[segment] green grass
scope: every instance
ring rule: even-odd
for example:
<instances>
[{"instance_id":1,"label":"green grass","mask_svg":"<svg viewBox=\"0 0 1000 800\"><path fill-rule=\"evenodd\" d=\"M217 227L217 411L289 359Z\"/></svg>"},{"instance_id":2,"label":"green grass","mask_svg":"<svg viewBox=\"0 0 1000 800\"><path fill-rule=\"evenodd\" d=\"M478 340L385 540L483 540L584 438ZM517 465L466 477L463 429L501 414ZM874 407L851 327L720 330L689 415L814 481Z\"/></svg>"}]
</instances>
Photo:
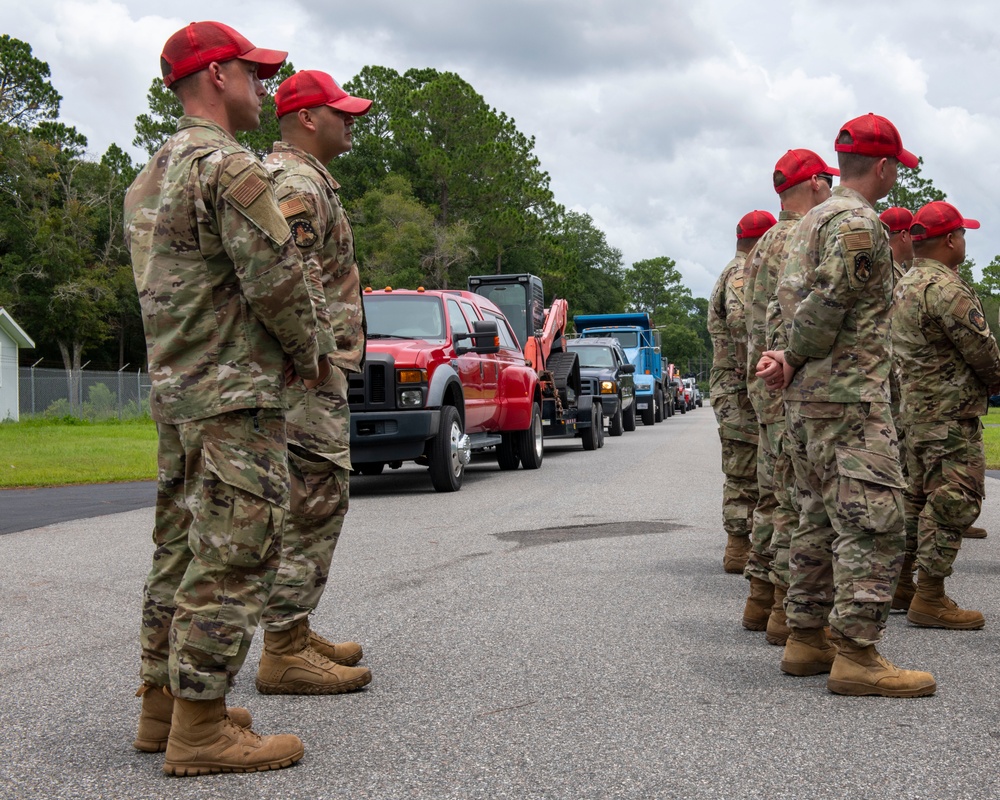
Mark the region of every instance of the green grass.
<instances>
[{"instance_id":1,"label":"green grass","mask_svg":"<svg viewBox=\"0 0 1000 800\"><path fill-rule=\"evenodd\" d=\"M156 476L156 428L151 420L87 422L70 418L56 420L34 419L15 423L7 422L0 424L0 488L49 486L142 480L153 480Z\"/></svg>"},{"instance_id":2,"label":"green grass","mask_svg":"<svg viewBox=\"0 0 1000 800\"><path fill-rule=\"evenodd\" d=\"M1000 469L1000 408L990 408L988 414L982 418L984 426L984 440L987 469L992 470ZM995 425L999 427L989 427Z\"/></svg>"}]
</instances>

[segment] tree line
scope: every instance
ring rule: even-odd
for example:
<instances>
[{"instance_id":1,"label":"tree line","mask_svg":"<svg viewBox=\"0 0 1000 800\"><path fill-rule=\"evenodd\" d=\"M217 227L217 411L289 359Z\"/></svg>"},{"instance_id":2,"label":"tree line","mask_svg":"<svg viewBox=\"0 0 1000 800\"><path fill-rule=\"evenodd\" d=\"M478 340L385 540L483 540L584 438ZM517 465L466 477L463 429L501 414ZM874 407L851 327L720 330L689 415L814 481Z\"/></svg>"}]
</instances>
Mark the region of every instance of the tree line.
<instances>
[{"instance_id":1,"label":"tree line","mask_svg":"<svg viewBox=\"0 0 1000 800\"><path fill-rule=\"evenodd\" d=\"M566 209L556 201L531 137L519 131L513 118L492 107L458 74L430 69L411 69L402 74L388 67L368 66L343 86L347 92L374 100L372 110L354 125L353 150L329 165L353 225L363 285L463 289L469 274L531 272L543 278L547 298L567 298L572 313L609 313L627 310L648 310L662 329L665 355L681 364L705 364L710 357L706 299L692 297L672 259L663 255L624 266L621 250L613 247L588 214ZM146 362L142 326L121 222L124 193L142 166L115 143L98 159L88 154L86 137L58 120L61 96L51 83L49 65L33 55L31 45L4 34L0 38L0 301L36 342L36 351L22 353L22 364L51 358L73 372L89 362L93 368L136 367ZM148 110L136 119L133 145L151 156L174 130L182 110L174 95L155 77L147 94ZM263 158L280 134L272 100L275 89L295 68L288 63L267 85L260 129L238 136L244 145Z\"/></svg>"}]
</instances>

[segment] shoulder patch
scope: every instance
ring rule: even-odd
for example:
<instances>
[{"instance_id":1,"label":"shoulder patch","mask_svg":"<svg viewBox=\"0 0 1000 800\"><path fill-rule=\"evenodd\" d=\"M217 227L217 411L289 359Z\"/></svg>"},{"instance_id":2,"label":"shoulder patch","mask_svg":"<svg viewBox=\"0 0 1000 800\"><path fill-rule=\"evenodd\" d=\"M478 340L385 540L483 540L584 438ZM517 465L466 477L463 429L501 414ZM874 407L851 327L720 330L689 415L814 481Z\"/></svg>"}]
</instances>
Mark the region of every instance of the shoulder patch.
<instances>
[{"instance_id":1,"label":"shoulder patch","mask_svg":"<svg viewBox=\"0 0 1000 800\"><path fill-rule=\"evenodd\" d=\"M292 222L290 226L293 240L296 246L300 248L307 248L311 247L316 243L318 236L309 221L304 219L300 219Z\"/></svg>"},{"instance_id":2,"label":"shoulder patch","mask_svg":"<svg viewBox=\"0 0 1000 800\"><path fill-rule=\"evenodd\" d=\"M866 283L872 275L872 260L870 254L866 252L860 252L855 256L854 263L854 274L857 280L862 283Z\"/></svg>"},{"instance_id":3,"label":"shoulder patch","mask_svg":"<svg viewBox=\"0 0 1000 800\"><path fill-rule=\"evenodd\" d=\"M978 331L983 332L988 328L987 323L983 314L977 308L973 308L968 311L967 317L971 325Z\"/></svg>"},{"instance_id":4,"label":"shoulder patch","mask_svg":"<svg viewBox=\"0 0 1000 800\"><path fill-rule=\"evenodd\" d=\"M286 219L297 215L306 213L308 210L302 198L298 196L294 196L280 203L279 206L281 212Z\"/></svg>"},{"instance_id":5,"label":"shoulder patch","mask_svg":"<svg viewBox=\"0 0 1000 800\"><path fill-rule=\"evenodd\" d=\"M953 307L953 315L957 318L964 318L966 317L975 310L971 301L965 297L959 297L956 301Z\"/></svg>"},{"instance_id":6,"label":"shoulder patch","mask_svg":"<svg viewBox=\"0 0 1000 800\"><path fill-rule=\"evenodd\" d=\"M843 243L845 248L850 251L865 250L870 250L873 246L872 234L868 231L854 231L843 236Z\"/></svg>"},{"instance_id":7,"label":"shoulder patch","mask_svg":"<svg viewBox=\"0 0 1000 800\"><path fill-rule=\"evenodd\" d=\"M262 178L253 172L250 172L236 184L232 188L229 193L229 197L236 203L245 209L249 207L257 197L258 197L264 192L268 185Z\"/></svg>"}]
</instances>

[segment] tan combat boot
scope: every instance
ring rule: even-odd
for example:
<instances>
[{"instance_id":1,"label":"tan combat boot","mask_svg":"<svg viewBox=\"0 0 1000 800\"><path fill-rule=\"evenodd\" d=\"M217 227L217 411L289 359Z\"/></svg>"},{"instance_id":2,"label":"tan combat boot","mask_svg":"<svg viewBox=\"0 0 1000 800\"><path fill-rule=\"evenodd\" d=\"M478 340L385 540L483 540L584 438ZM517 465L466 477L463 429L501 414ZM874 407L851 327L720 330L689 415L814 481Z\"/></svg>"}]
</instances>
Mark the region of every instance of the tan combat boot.
<instances>
[{"instance_id":1,"label":"tan combat boot","mask_svg":"<svg viewBox=\"0 0 1000 800\"><path fill-rule=\"evenodd\" d=\"M142 702L137 735L133 745L135 749L150 753L163 752L166 748L170 731L174 700L168 687L155 686L150 684L144 684L136 691L136 697L142 697ZM252 725L252 716L247 709L239 707L226 709L230 719L241 727L248 728Z\"/></svg>"},{"instance_id":2,"label":"tan combat boot","mask_svg":"<svg viewBox=\"0 0 1000 800\"><path fill-rule=\"evenodd\" d=\"M766 626L765 639L770 644L778 646L785 646L787 642L790 632L784 607L784 602L786 595L786 587L774 586L774 603Z\"/></svg>"},{"instance_id":3,"label":"tan combat boot","mask_svg":"<svg viewBox=\"0 0 1000 800\"><path fill-rule=\"evenodd\" d=\"M780 665L781 670L788 674L798 676L810 676L829 672L837 654L836 648L831 644L824 629L792 629L788 638Z\"/></svg>"},{"instance_id":4,"label":"tan combat boot","mask_svg":"<svg viewBox=\"0 0 1000 800\"><path fill-rule=\"evenodd\" d=\"M305 625L309 631L308 646L335 663L344 666L352 666L358 663L363 657L363 650L361 645L352 641L335 643L328 640L310 629L308 619L300 623Z\"/></svg>"},{"instance_id":5,"label":"tan combat boot","mask_svg":"<svg viewBox=\"0 0 1000 800\"><path fill-rule=\"evenodd\" d=\"M264 647L255 682L258 691L265 694L334 694L358 690L372 681L369 668L338 665L309 646L310 634L307 622L300 622L287 631L265 632Z\"/></svg>"},{"instance_id":6,"label":"tan combat boot","mask_svg":"<svg viewBox=\"0 0 1000 800\"><path fill-rule=\"evenodd\" d=\"M873 645L862 646L841 637L837 646L838 652L830 673L827 684L828 690L833 693L852 696L919 697L932 695L936 690L936 682L931 674L923 671L905 670L898 668L878 653Z\"/></svg>"},{"instance_id":7,"label":"tan combat boot","mask_svg":"<svg viewBox=\"0 0 1000 800\"><path fill-rule=\"evenodd\" d=\"M914 556L908 553L904 556L904 560L900 575L899 581L891 603L891 609L896 610L907 610L916 592L917 588L913 581L913 572Z\"/></svg>"},{"instance_id":8,"label":"tan combat boot","mask_svg":"<svg viewBox=\"0 0 1000 800\"><path fill-rule=\"evenodd\" d=\"M288 767L302 758L304 751L303 744L297 736L289 734L259 736L253 730L236 725L227 714L224 698L197 701L175 698L172 721L163 770L167 775L190 776L224 772L229 773L257 772Z\"/></svg>"},{"instance_id":9,"label":"tan combat boot","mask_svg":"<svg viewBox=\"0 0 1000 800\"><path fill-rule=\"evenodd\" d=\"M969 526L963 533L963 538L970 538L979 539L986 538L988 534L987 530L985 528L974 526Z\"/></svg>"},{"instance_id":10,"label":"tan combat boot","mask_svg":"<svg viewBox=\"0 0 1000 800\"><path fill-rule=\"evenodd\" d=\"M751 577L750 582L749 595L746 602L742 620L743 627L752 631L762 631L766 628L774 601L774 587L770 582L759 578Z\"/></svg>"},{"instance_id":11,"label":"tan combat boot","mask_svg":"<svg viewBox=\"0 0 1000 800\"><path fill-rule=\"evenodd\" d=\"M931 577L920 569L916 593L907 611L907 620L912 624L924 627L934 627L958 630L975 630L983 628L985 624L984 616L978 611L962 609L945 594L944 577Z\"/></svg>"},{"instance_id":12,"label":"tan combat boot","mask_svg":"<svg viewBox=\"0 0 1000 800\"><path fill-rule=\"evenodd\" d=\"M751 548L751 544L749 536L736 536L729 534L727 544L724 553L723 563L725 572L732 574L742 574L748 560Z\"/></svg>"}]
</instances>

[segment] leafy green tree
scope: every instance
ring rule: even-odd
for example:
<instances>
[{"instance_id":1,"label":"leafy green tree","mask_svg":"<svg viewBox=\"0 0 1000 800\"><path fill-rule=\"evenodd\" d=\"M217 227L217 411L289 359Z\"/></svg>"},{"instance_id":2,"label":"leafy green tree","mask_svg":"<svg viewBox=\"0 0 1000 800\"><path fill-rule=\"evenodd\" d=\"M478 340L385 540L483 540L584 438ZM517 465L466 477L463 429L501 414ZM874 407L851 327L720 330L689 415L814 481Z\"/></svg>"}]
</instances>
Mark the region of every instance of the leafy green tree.
<instances>
[{"instance_id":1,"label":"leafy green tree","mask_svg":"<svg viewBox=\"0 0 1000 800\"><path fill-rule=\"evenodd\" d=\"M15 126L26 130L33 128L39 121L55 119L58 115L61 97L51 84L49 65L33 56L31 45L3 33L0 37L0 126Z\"/></svg>"},{"instance_id":2,"label":"leafy green tree","mask_svg":"<svg viewBox=\"0 0 1000 800\"><path fill-rule=\"evenodd\" d=\"M976 291L984 301L986 297L996 297L1000 296L1000 255L996 255L987 266L983 268L983 280L975 285Z\"/></svg>"},{"instance_id":3,"label":"leafy green tree","mask_svg":"<svg viewBox=\"0 0 1000 800\"><path fill-rule=\"evenodd\" d=\"M589 214L570 211L555 216L546 223L551 232L539 274L543 278L548 296L566 298L573 314L619 313L625 308L624 273L621 251L609 244L604 233L595 226Z\"/></svg>"},{"instance_id":4,"label":"leafy green tree","mask_svg":"<svg viewBox=\"0 0 1000 800\"><path fill-rule=\"evenodd\" d=\"M673 259L664 256L635 262L630 270L626 272L624 284L629 309L635 311L646 311L656 320L661 318L665 312L675 311L679 308L683 308L683 300L690 297L690 292L682 283L680 274Z\"/></svg>"}]
</instances>

